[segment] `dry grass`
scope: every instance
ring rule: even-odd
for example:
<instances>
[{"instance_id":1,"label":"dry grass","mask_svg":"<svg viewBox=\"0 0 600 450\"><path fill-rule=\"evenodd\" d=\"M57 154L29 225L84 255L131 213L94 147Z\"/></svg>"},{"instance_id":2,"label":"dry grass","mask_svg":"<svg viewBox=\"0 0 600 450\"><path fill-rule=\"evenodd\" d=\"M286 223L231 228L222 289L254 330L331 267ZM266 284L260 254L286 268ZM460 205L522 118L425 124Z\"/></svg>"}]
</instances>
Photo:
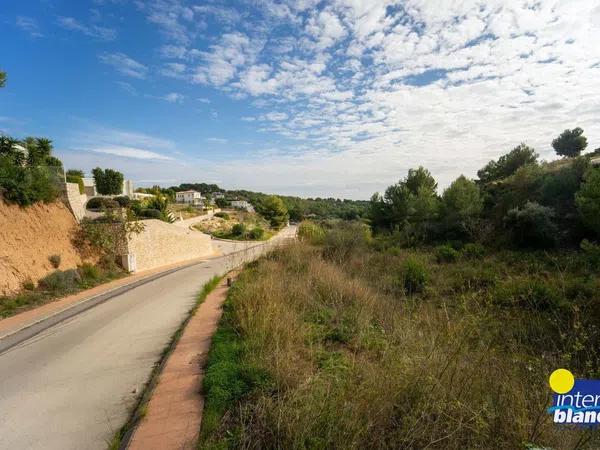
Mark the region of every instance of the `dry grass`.
<instances>
[{"instance_id":1,"label":"dry grass","mask_svg":"<svg viewBox=\"0 0 600 450\"><path fill-rule=\"evenodd\" d=\"M597 448L581 431L555 428L545 410L551 397L545 382L550 372L564 363L565 345L549 341L555 325L548 325L546 313L522 309L515 311L490 303L486 293L495 286L485 273L486 262L474 262L462 267L432 264L434 257L422 252L397 256L366 250L344 254L344 262L337 260L336 254L302 242L277 252L245 271L229 297L221 329L209 359L206 388L208 420L203 424L201 448L299 448L522 449L533 443L558 449ZM401 273L406 257L419 258L429 267L428 288L418 296L406 296ZM231 380L245 381L233 394L228 391ZM223 377L225 366L230 377ZM545 339L533 339L540 333Z\"/></svg>"}]
</instances>

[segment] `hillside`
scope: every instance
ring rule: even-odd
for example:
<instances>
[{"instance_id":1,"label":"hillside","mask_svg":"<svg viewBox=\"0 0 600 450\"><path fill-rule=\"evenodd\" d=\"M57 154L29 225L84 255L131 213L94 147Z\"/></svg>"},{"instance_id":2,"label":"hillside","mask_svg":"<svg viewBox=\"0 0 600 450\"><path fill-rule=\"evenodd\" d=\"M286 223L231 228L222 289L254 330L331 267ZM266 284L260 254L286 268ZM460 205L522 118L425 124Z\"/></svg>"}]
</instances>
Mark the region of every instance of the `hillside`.
<instances>
[{"instance_id":1,"label":"hillside","mask_svg":"<svg viewBox=\"0 0 600 450\"><path fill-rule=\"evenodd\" d=\"M54 270L48 258L53 255L60 255L61 261L60 268L63 270L73 268L82 263L81 255L72 242L72 238L77 228L77 224L71 212L60 202L45 204L39 203L23 209L17 205L9 205L0 200L0 246L2 250L0 256L0 294L5 295L17 292L25 281L36 281Z\"/></svg>"}]
</instances>

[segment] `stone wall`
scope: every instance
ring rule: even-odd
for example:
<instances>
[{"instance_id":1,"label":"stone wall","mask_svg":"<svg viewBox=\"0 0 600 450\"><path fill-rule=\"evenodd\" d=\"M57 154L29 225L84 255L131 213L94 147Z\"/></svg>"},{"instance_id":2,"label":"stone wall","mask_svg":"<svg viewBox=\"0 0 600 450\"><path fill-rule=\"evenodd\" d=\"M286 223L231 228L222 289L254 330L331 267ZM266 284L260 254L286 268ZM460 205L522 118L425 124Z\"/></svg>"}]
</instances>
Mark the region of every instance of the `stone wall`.
<instances>
[{"instance_id":1,"label":"stone wall","mask_svg":"<svg viewBox=\"0 0 600 450\"><path fill-rule=\"evenodd\" d=\"M128 253L135 255L136 265L136 270L140 271L202 257L213 255L212 239L208 235L173 225L159 220L150 219L141 221L146 226L143 232L130 236L128 244Z\"/></svg>"},{"instance_id":2,"label":"stone wall","mask_svg":"<svg viewBox=\"0 0 600 450\"><path fill-rule=\"evenodd\" d=\"M82 220L85 215L86 211L85 206L88 200L87 194L80 194L79 187L77 183L66 183L65 192L65 199L66 203L78 222Z\"/></svg>"}]
</instances>

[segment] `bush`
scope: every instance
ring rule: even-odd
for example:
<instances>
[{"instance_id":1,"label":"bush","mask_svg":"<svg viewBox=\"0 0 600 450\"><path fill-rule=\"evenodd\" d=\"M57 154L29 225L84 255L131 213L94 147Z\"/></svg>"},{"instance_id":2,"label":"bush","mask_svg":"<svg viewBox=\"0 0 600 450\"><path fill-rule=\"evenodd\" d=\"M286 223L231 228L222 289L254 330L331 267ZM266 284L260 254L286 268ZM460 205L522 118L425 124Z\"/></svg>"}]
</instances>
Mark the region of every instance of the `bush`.
<instances>
[{"instance_id":1,"label":"bush","mask_svg":"<svg viewBox=\"0 0 600 450\"><path fill-rule=\"evenodd\" d=\"M22 287L23 289L28 291L32 291L35 289L35 285L31 279L28 279L22 283Z\"/></svg>"},{"instance_id":2,"label":"bush","mask_svg":"<svg viewBox=\"0 0 600 450\"><path fill-rule=\"evenodd\" d=\"M131 202L131 200L129 197L125 196L119 196L112 199L115 201L122 207L126 207L130 206Z\"/></svg>"},{"instance_id":3,"label":"bush","mask_svg":"<svg viewBox=\"0 0 600 450\"><path fill-rule=\"evenodd\" d=\"M248 235L250 239L257 240L259 240L263 238L265 233L264 229L260 227L256 227L251 230L250 231Z\"/></svg>"},{"instance_id":4,"label":"bush","mask_svg":"<svg viewBox=\"0 0 600 450\"><path fill-rule=\"evenodd\" d=\"M162 215L161 211L156 209L146 208L147 209L142 209L140 212L141 217L156 219L161 219Z\"/></svg>"},{"instance_id":5,"label":"bush","mask_svg":"<svg viewBox=\"0 0 600 450\"><path fill-rule=\"evenodd\" d=\"M56 270L39 281L39 286L46 290L51 291L56 293L61 292L67 292L75 289L81 279L79 272L73 268L65 271Z\"/></svg>"},{"instance_id":6,"label":"bush","mask_svg":"<svg viewBox=\"0 0 600 450\"><path fill-rule=\"evenodd\" d=\"M436 252L436 258L438 263L442 263L455 262L458 258L459 252L449 245L443 245L437 247Z\"/></svg>"},{"instance_id":7,"label":"bush","mask_svg":"<svg viewBox=\"0 0 600 450\"><path fill-rule=\"evenodd\" d=\"M85 281L95 281L99 280L102 276L101 270L98 267L88 263L84 263L78 268L81 279Z\"/></svg>"},{"instance_id":8,"label":"bush","mask_svg":"<svg viewBox=\"0 0 600 450\"><path fill-rule=\"evenodd\" d=\"M427 283L428 275L426 268L422 261L413 257L409 257L404 261L403 268L403 281L405 292L409 295L423 291Z\"/></svg>"},{"instance_id":9,"label":"bush","mask_svg":"<svg viewBox=\"0 0 600 450\"><path fill-rule=\"evenodd\" d=\"M594 269L600 269L600 245L595 244L585 239L581 242L580 247L583 251L584 257L588 265Z\"/></svg>"},{"instance_id":10,"label":"bush","mask_svg":"<svg viewBox=\"0 0 600 450\"><path fill-rule=\"evenodd\" d=\"M53 268L58 269L61 263L61 256L57 254L53 255L52 255L48 258Z\"/></svg>"},{"instance_id":11,"label":"bush","mask_svg":"<svg viewBox=\"0 0 600 450\"><path fill-rule=\"evenodd\" d=\"M242 223L238 223L234 225L233 226L231 230L232 235L237 236L243 236L246 231L246 226Z\"/></svg>"},{"instance_id":12,"label":"bush","mask_svg":"<svg viewBox=\"0 0 600 450\"><path fill-rule=\"evenodd\" d=\"M319 225L311 221L304 221L299 224L298 230L298 236L301 240L305 240L313 244L318 244L322 243L325 236L325 230Z\"/></svg>"},{"instance_id":13,"label":"bush","mask_svg":"<svg viewBox=\"0 0 600 450\"><path fill-rule=\"evenodd\" d=\"M517 246L522 247L547 248L556 244L558 229L554 222L554 212L552 208L546 207L534 202L528 202L521 208L515 208L510 210L505 217L504 222L511 235L512 240Z\"/></svg>"},{"instance_id":14,"label":"bush","mask_svg":"<svg viewBox=\"0 0 600 450\"><path fill-rule=\"evenodd\" d=\"M590 229L600 235L600 169L594 169L585 174L584 182L581 185L580 189L575 196L575 201L583 223Z\"/></svg>"},{"instance_id":15,"label":"bush","mask_svg":"<svg viewBox=\"0 0 600 450\"><path fill-rule=\"evenodd\" d=\"M346 262L354 252L359 252L365 249L370 239L370 231L368 227L361 223L357 222L344 223L330 230L325 234L324 241L323 255L340 263Z\"/></svg>"},{"instance_id":16,"label":"bush","mask_svg":"<svg viewBox=\"0 0 600 450\"><path fill-rule=\"evenodd\" d=\"M121 205L116 201L110 198L100 197L94 197L87 202L86 209L112 209L119 208Z\"/></svg>"},{"instance_id":17,"label":"bush","mask_svg":"<svg viewBox=\"0 0 600 450\"><path fill-rule=\"evenodd\" d=\"M229 220L230 218L229 214L225 212L218 212L213 215L216 217L217 217L221 218L225 220Z\"/></svg>"},{"instance_id":18,"label":"bush","mask_svg":"<svg viewBox=\"0 0 600 450\"><path fill-rule=\"evenodd\" d=\"M496 288L493 297L493 301L505 306L513 306L533 310L543 311L556 309L563 305L562 300L556 289L552 288L546 281L535 279L514 279L506 282Z\"/></svg>"},{"instance_id":19,"label":"bush","mask_svg":"<svg viewBox=\"0 0 600 450\"><path fill-rule=\"evenodd\" d=\"M474 243L467 243L462 249L461 253L465 258L470 259L482 259L485 254L486 250L484 246L480 244Z\"/></svg>"},{"instance_id":20,"label":"bush","mask_svg":"<svg viewBox=\"0 0 600 450\"><path fill-rule=\"evenodd\" d=\"M66 176L66 181L69 183L73 183L78 184L79 193L84 195L85 191L85 188L83 180L81 176L67 173Z\"/></svg>"}]
</instances>

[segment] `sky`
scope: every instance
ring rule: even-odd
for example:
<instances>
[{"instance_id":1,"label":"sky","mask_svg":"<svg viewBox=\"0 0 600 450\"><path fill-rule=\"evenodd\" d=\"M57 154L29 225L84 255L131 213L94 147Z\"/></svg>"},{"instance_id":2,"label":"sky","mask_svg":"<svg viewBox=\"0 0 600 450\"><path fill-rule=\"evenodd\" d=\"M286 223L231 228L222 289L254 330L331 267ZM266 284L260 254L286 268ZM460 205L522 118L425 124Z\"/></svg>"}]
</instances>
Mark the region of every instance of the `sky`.
<instances>
[{"instance_id":1,"label":"sky","mask_svg":"<svg viewBox=\"0 0 600 450\"><path fill-rule=\"evenodd\" d=\"M550 141L566 128L583 127L591 150L600 147L600 0L243 0L239 1L199 0L3 0L0 9L0 69L8 73L7 87L0 89L0 132L16 137L41 136L50 138L66 167L88 171L97 166L119 169L138 186L204 182L277 194L364 199L405 177L409 168L422 165L431 171L442 189L461 174L474 178L479 168L523 142L534 147L544 160L555 158Z\"/></svg>"}]
</instances>

